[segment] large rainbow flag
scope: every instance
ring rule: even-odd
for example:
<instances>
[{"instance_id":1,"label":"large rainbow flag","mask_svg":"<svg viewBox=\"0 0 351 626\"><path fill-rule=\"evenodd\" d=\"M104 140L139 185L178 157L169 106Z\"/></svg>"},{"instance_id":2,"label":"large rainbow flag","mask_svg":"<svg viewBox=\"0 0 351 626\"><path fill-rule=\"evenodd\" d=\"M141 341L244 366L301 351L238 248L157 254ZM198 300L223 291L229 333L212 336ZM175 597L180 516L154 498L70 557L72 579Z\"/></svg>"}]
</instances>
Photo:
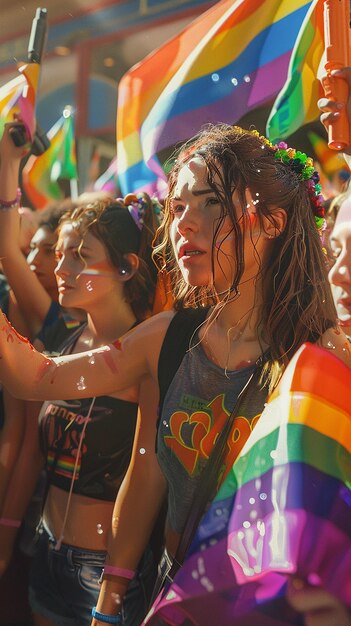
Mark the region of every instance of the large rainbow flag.
<instances>
[{"instance_id":1,"label":"large rainbow flag","mask_svg":"<svg viewBox=\"0 0 351 626\"><path fill-rule=\"evenodd\" d=\"M284 626L301 624L301 616L291 609L285 598L288 583L293 575L313 586L322 587L351 607L351 407L350 402L351 370L328 350L306 343L292 359L276 391L270 398L260 418L217 495L202 519L184 564L159 600L154 605L145 621L148 626L170 624L174 626ZM345 351L351 347L345 343Z\"/></svg>"},{"instance_id":2,"label":"large rainbow flag","mask_svg":"<svg viewBox=\"0 0 351 626\"><path fill-rule=\"evenodd\" d=\"M3 130L5 124L14 121L14 115L20 116L28 132L29 138L32 138L35 128L36 121L35 118L35 109L40 71L40 65L36 63L18 64L18 69L19 75L4 85L0 89L0 137L2 136Z\"/></svg>"},{"instance_id":3,"label":"large rainbow flag","mask_svg":"<svg viewBox=\"0 0 351 626\"><path fill-rule=\"evenodd\" d=\"M28 198L36 209L43 209L51 203L63 199L63 194L58 181L60 179L77 180L77 166L75 146L73 118L69 109L67 107L60 118L48 132L47 135L50 140L51 144L47 151L37 157L32 155L28 160L22 172L23 182L24 189Z\"/></svg>"},{"instance_id":4,"label":"large rainbow flag","mask_svg":"<svg viewBox=\"0 0 351 626\"><path fill-rule=\"evenodd\" d=\"M291 53L304 18L311 3L307 0L221 0L187 27L180 33L131 69L121 80L118 93L117 126L117 147L119 184L123 193L144 189L150 193L164 191L166 177L157 155L165 149L192 136L204 123L220 121L233 124L249 111L260 106L275 97L285 82Z\"/></svg>"},{"instance_id":5,"label":"large rainbow flag","mask_svg":"<svg viewBox=\"0 0 351 626\"><path fill-rule=\"evenodd\" d=\"M271 141L276 142L289 136L302 126L318 118L320 112L317 106L318 99L323 96L323 89L318 79L324 48L323 0L314 0L304 20L291 57L287 80L277 97L267 122L266 133Z\"/></svg>"}]
</instances>

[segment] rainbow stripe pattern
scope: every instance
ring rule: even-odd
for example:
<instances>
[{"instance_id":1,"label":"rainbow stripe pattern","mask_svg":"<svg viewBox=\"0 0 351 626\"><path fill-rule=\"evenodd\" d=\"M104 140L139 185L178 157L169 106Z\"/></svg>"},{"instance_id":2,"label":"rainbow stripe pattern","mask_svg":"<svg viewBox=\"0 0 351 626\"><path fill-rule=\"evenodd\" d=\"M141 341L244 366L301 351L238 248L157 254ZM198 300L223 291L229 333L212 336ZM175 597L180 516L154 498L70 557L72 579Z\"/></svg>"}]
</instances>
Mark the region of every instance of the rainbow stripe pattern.
<instances>
[{"instance_id":1,"label":"rainbow stripe pattern","mask_svg":"<svg viewBox=\"0 0 351 626\"><path fill-rule=\"evenodd\" d=\"M23 170L23 185L27 196L36 209L43 209L52 202L58 201L63 198L63 193L58 183L59 179L77 179L77 166L74 133L73 117L68 109L65 109L63 114L50 130L47 134L51 144L48 150L38 157L32 155L28 160Z\"/></svg>"},{"instance_id":2,"label":"rainbow stripe pattern","mask_svg":"<svg viewBox=\"0 0 351 626\"><path fill-rule=\"evenodd\" d=\"M314 0L307 14L303 23L291 56L287 80L277 97L267 122L266 133L268 138L273 142L286 138L302 126L317 119L320 113L317 104L318 99L323 96L324 92L318 79L324 48L323 0Z\"/></svg>"},{"instance_id":3,"label":"rainbow stripe pattern","mask_svg":"<svg viewBox=\"0 0 351 626\"><path fill-rule=\"evenodd\" d=\"M19 75L0 88L0 136L2 136L4 124L13 122L15 113L20 116L27 130L29 137L32 138L35 128L35 109L40 70L40 65L33 63L26 63L18 66Z\"/></svg>"},{"instance_id":4,"label":"rainbow stripe pattern","mask_svg":"<svg viewBox=\"0 0 351 626\"><path fill-rule=\"evenodd\" d=\"M75 458L71 456L67 455L61 454L58 459L55 468L55 473L71 480L74 474L75 464ZM50 451L47 456L47 467L50 469L53 465L55 458L55 451ZM77 464L74 480L78 480L79 478L81 466L81 457Z\"/></svg>"},{"instance_id":5,"label":"rainbow stripe pattern","mask_svg":"<svg viewBox=\"0 0 351 626\"><path fill-rule=\"evenodd\" d=\"M150 611L145 623L154 626L159 624L215 626L284 626L301 624L301 616L291 609L285 599L287 584L293 574L311 585L320 586L351 607L351 408L350 404L351 370L329 351L310 344L304 344L290 363L276 391L272 396L216 497L203 517L183 566ZM351 347L345 343L345 351Z\"/></svg>"},{"instance_id":6,"label":"rainbow stripe pattern","mask_svg":"<svg viewBox=\"0 0 351 626\"><path fill-rule=\"evenodd\" d=\"M274 97L284 85L291 53L297 36L311 2L306 0L223 0L216 4L187 27L178 35L156 50L125 74L119 85L117 117L117 147L119 184L123 194L143 189L149 193L164 193L166 186L166 177L158 156L167 148L190 137L207 122L219 122L234 123L249 111L260 106Z\"/></svg>"}]
</instances>

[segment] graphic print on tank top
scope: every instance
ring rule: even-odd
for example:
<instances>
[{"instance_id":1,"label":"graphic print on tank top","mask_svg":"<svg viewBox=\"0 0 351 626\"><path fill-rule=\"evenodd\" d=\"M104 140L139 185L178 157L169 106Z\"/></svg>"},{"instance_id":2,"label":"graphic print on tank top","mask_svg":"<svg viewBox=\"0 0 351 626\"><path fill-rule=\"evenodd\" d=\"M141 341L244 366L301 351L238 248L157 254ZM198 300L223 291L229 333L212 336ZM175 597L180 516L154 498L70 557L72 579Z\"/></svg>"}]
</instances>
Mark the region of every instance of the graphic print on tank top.
<instances>
[{"instance_id":1,"label":"graphic print on tank top","mask_svg":"<svg viewBox=\"0 0 351 626\"><path fill-rule=\"evenodd\" d=\"M47 462L47 468L49 472L53 469L50 479L51 484L68 491L76 467L73 492L100 499L113 500L127 468L131 453L136 422L137 404L105 396L96 397L89 417L87 417L93 398L74 400L45 402L40 413L39 420L42 446ZM78 460L77 455L84 426L87 421Z\"/></svg>"},{"instance_id":2,"label":"graphic print on tank top","mask_svg":"<svg viewBox=\"0 0 351 626\"><path fill-rule=\"evenodd\" d=\"M164 435L164 443L176 456L189 475L196 475L200 472L203 465L208 459L219 435L231 413L225 407L225 394L223 393L213 398L210 402L206 402L192 396L182 395L178 405L182 408L172 412L169 418L169 435ZM236 417L227 444L225 471L229 470L250 434L260 416L260 412L249 420L243 415Z\"/></svg>"}]
</instances>

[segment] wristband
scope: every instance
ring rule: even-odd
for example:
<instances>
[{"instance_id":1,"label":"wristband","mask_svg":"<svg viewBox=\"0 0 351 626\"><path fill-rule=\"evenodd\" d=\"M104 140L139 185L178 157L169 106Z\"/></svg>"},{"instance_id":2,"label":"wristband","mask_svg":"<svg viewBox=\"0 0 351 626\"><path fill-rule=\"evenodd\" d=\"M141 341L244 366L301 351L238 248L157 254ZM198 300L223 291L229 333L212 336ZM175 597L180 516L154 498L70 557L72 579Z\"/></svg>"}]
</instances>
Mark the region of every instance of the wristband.
<instances>
[{"instance_id":1,"label":"wristband","mask_svg":"<svg viewBox=\"0 0 351 626\"><path fill-rule=\"evenodd\" d=\"M0 526L6 526L15 528L19 528L21 525L21 521L7 518L0 518Z\"/></svg>"},{"instance_id":2,"label":"wristband","mask_svg":"<svg viewBox=\"0 0 351 626\"><path fill-rule=\"evenodd\" d=\"M94 618L99 621L104 623L115 624L121 624L121 614L115 615L107 615L96 610L96 607L93 607L91 613L93 618Z\"/></svg>"},{"instance_id":3,"label":"wristband","mask_svg":"<svg viewBox=\"0 0 351 626\"><path fill-rule=\"evenodd\" d=\"M135 572L136 571L132 570L116 567L109 565L105 565L104 567L103 574L115 576L119 576L126 579L131 580L134 578Z\"/></svg>"},{"instance_id":4,"label":"wristband","mask_svg":"<svg viewBox=\"0 0 351 626\"><path fill-rule=\"evenodd\" d=\"M16 198L13 200L8 201L0 200L0 210L9 210L13 208L18 208L20 203L21 197L21 192L18 188Z\"/></svg>"}]
</instances>

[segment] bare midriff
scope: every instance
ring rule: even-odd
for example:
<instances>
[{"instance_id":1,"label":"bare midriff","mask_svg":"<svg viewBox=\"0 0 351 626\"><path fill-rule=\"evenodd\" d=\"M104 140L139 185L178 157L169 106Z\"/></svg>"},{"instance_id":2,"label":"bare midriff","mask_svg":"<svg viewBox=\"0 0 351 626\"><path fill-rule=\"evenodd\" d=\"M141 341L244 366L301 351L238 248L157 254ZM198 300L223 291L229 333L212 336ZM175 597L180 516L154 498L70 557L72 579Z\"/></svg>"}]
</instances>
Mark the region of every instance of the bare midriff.
<instances>
[{"instance_id":1,"label":"bare midriff","mask_svg":"<svg viewBox=\"0 0 351 626\"><path fill-rule=\"evenodd\" d=\"M104 501L76 494L72 494L62 542L79 548L83 548L88 550L103 551L107 551L107 542L111 524L114 502ZM44 512L44 521L46 526L57 540L61 536L68 497L68 493L57 487L51 485L46 502Z\"/></svg>"}]
</instances>

